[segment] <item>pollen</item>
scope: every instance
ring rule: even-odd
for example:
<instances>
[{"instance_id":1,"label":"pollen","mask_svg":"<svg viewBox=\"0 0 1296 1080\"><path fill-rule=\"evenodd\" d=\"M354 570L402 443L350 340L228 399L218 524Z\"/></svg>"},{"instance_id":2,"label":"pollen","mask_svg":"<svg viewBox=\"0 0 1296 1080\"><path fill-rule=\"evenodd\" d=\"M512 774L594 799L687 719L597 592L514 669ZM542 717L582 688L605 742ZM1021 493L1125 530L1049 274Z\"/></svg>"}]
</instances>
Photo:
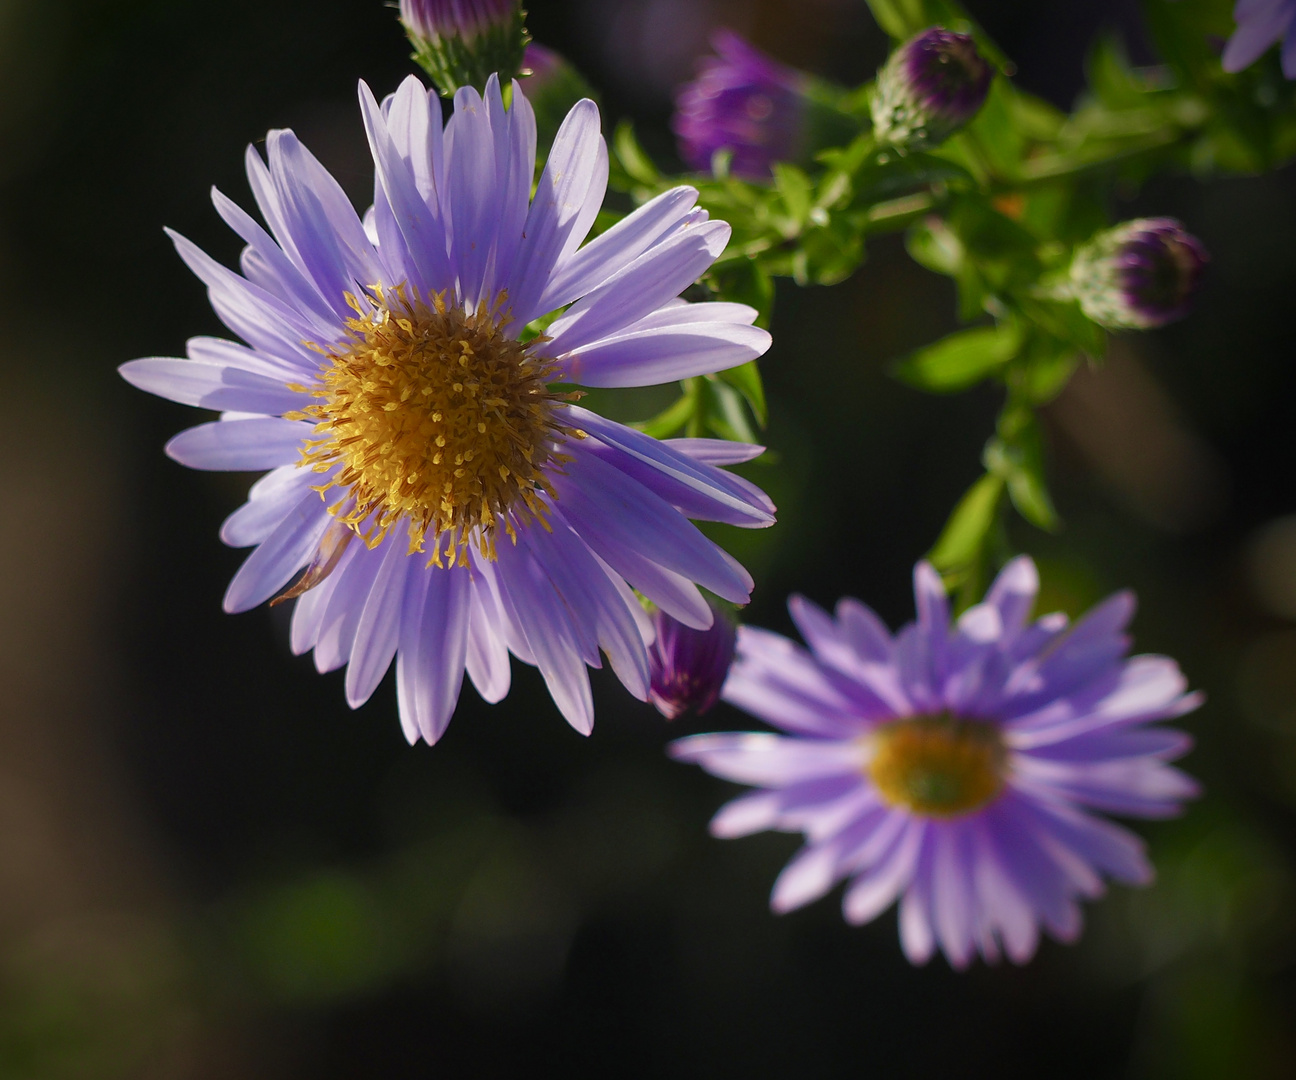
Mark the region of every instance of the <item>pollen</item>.
<instances>
[{"instance_id":1,"label":"pollen","mask_svg":"<svg viewBox=\"0 0 1296 1080\"><path fill-rule=\"evenodd\" d=\"M499 532L516 541L516 528L536 520L546 529L546 501L556 498L549 476L568 460L558 448L562 438L584 436L561 421L564 406L579 395L550 392L557 366L537 353L545 338L523 343L507 336L506 296L468 311L446 304L444 294L431 294L427 302L407 296L406 290L372 287L363 299L346 296L356 315L347 322L348 338L330 348L316 347L327 359L312 395L319 401L292 417L316 421L316 437L306 443L301 464L321 472L337 469L319 492L343 489L329 511L375 548L402 519L408 522L411 555L431 541L430 565L466 565L469 545L494 560Z\"/></svg>"},{"instance_id":2,"label":"pollen","mask_svg":"<svg viewBox=\"0 0 1296 1080\"><path fill-rule=\"evenodd\" d=\"M972 812L991 802L1003 788L1007 755L998 728L990 723L941 715L909 718L886 724L867 737L873 744L873 754L866 770L885 801L924 816L949 819Z\"/></svg>"}]
</instances>

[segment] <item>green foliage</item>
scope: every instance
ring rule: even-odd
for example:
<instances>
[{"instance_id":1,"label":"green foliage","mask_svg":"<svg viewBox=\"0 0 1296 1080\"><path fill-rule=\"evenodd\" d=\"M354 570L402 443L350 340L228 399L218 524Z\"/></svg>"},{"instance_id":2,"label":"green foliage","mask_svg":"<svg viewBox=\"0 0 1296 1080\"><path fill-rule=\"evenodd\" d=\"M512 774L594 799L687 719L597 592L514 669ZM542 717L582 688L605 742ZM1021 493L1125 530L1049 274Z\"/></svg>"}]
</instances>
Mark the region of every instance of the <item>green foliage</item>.
<instances>
[{"instance_id":1,"label":"green foliage","mask_svg":"<svg viewBox=\"0 0 1296 1080\"><path fill-rule=\"evenodd\" d=\"M953 334L932 345L915 352L896 366L895 373L901 380L917 388L936 393L950 393L968 389L1004 367L1019 353L1022 343L1021 331L1015 323L1007 323L1000 326L970 329Z\"/></svg>"},{"instance_id":2,"label":"green foliage","mask_svg":"<svg viewBox=\"0 0 1296 1080\"><path fill-rule=\"evenodd\" d=\"M1003 386L1004 407L982 457L987 472L958 504L931 555L950 583L962 586L982 579L993 560L1008 555L1001 513L1008 506L1037 528L1056 531L1061 524L1047 486L1044 447L1034 410L1060 394L1081 362L1100 363L1107 349L1107 331L1086 317L1071 294L1068 272L1076 249L1112 223L1109 208L1117 185L1126 194L1158 172L1245 173L1274 168L1296 154L1296 86L1282 78L1273 54L1237 76L1222 71L1214 42L1232 32L1231 0L1144 0L1148 26L1165 62L1153 67L1134 67L1117 38L1096 42L1086 63L1087 88L1070 115L1013 86L1011 62L954 0L868 0L879 26L899 42L936 23L971 35L1000 72L982 109L965 129L934 150L918 152L878 144L866 126L873 85L843 91L817 83L816 107L839 110L841 132L860 131L802 164L777 163L769 181L755 182L731 175L729 153L716 153L710 176L664 176L623 123L614 136L610 182L639 204L684 180L698 188L700 205L733 227L732 243L701 284L706 295L749 303L768 327L778 276L804 286L840 283L862 263L870 236L901 231L913 260L954 282L959 320L974 324L895 362L894 376L924 392L950 395L990 380ZM655 435L684 432L750 440L767 413L758 367L753 363L717 376L687 380L676 403L641 426Z\"/></svg>"}]
</instances>

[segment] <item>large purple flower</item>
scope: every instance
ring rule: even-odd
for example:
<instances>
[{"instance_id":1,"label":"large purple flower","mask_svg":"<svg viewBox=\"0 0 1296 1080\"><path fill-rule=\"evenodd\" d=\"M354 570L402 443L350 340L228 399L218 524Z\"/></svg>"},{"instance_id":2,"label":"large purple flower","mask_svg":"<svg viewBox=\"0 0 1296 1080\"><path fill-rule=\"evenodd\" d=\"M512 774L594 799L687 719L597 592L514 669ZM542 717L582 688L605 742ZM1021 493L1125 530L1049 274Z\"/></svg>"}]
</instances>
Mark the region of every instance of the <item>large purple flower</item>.
<instances>
[{"instance_id":1,"label":"large purple flower","mask_svg":"<svg viewBox=\"0 0 1296 1080\"><path fill-rule=\"evenodd\" d=\"M780 913L805 905L849 878L842 909L850 923L868 923L898 899L901 942L910 961L924 964L938 947L960 969L978 953L994 962L1002 951L1019 964L1033 956L1041 926L1061 941L1075 940L1082 926L1077 899L1101 895L1104 875L1129 884L1146 884L1153 876L1140 839L1091 811L1155 818L1173 816L1198 789L1191 779L1166 763L1190 748L1187 734L1151 725L1199 706L1173 659L1156 656L1125 657L1130 642L1123 632L1135 609L1131 593L1115 594L1073 626L1059 613L1028 621L1039 585L1035 565L1024 556L1006 566L983 601L952 624L939 574L923 562L914 571L918 618L893 637L873 612L855 600L840 601L834 618L801 597L788 604L810 652L777 634L744 626L723 698L789 733L706 734L675 742L671 754L722 777L764 788L725 805L711 824L714 835L731 838L769 829L804 833L807 843L775 883L771 904Z\"/></svg>"},{"instance_id":2,"label":"large purple flower","mask_svg":"<svg viewBox=\"0 0 1296 1080\"><path fill-rule=\"evenodd\" d=\"M1283 39L1281 63L1284 75L1289 79L1296 79L1296 0L1238 0L1234 12L1237 29L1227 44L1222 59L1222 67L1228 72L1239 72L1252 64L1274 44Z\"/></svg>"},{"instance_id":3,"label":"large purple flower","mask_svg":"<svg viewBox=\"0 0 1296 1080\"><path fill-rule=\"evenodd\" d=\"M356 708L372 694L395 656L401 720L408 739L437 740L454 710L465 669L484 698L498 702L510 687L510 653L539 668L561 712L582 733L594 722L586 665L599 667L603 653L632 694L647 699L652 627L631 587L690 626L709 627L713 613L696 585L741 604L753 585L743 568L699 532L689 517L755 527L771 524L773 505L757 488L715 466L747 459L759 449L708 440L661 442L577 406L575 386L619 387L661 383L732 367L763 353L770 342L750 307L676 299L722 252L731 230L694 207L697 192L684 186L663 194L582 247L604 195L609 163L594 103L582 100L565 119L532 199L536 140L533 111L516 82L508 111L493 77L484 96L464 87L443 130L439 99L413 77L380 106L362 83L360 100L376 170L374 205L361 220L335 181L288 130L268 134L268 164L249 147L246 170L269 232L220 192L213 195L218 212L246 243L239 275L175 235L180 255L204 282L217 314L246 344L208 338L190 340L187 359L153 358L126 363L121 372L134 385L181 403L222 411L221 419L182 432L167 447L176 461L201 469L270 470L221 530L226 544L255 549L228 587L225 610L244 611L275 597L298 597L292 623L292 649L312 651L321 672L347 665L346 698ZM542 333L527 324L558 311Z\"/></svg>"}]
</instances>

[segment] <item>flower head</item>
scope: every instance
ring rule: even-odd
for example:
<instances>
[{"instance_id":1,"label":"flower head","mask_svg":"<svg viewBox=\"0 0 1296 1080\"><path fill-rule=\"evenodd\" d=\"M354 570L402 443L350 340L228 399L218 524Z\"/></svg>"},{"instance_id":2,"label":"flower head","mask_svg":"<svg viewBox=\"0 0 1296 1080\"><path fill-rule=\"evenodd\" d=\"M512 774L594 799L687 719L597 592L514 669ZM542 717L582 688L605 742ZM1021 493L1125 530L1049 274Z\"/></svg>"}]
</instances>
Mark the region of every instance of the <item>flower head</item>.
<instances>
[{"instance_id":1,"label":"flower head","mask_svg":"<svg viewBox=\"0 0 1296 1080\"><path fill-rule=\"evenodd\" d=\"M1104 875L1129 884L1146 884L1153 875L1139 839L1094 811L1155 818L1174 815L1198 789L1192 780L1166 763L1186 753L1191 741L1181 732L1151 725L1199 706L1173 659L1125 655L1134 601L1129 593L1117 593L1072 626L1061 613L1028 621L1039 583L1033 562L1024 556L1006 566L983 601L951 624L945 590L933 567L921 562L914 572L918 619L893 636L871 610L853 599L839 602L835 618L798 596L788 606L810 650L771 632L743 627L723 698L788 733L702 734L673 743L672 755L720 776L763 788L726 805L711 823L715 836L737 837L768 829L802 832L808 843L779 876L770 902L780 913L805 905L849 878L842 909L850 923L868 923L898 899L902 946L912 963L925 963L939 946L954 967L965 967L978 952L989 962L1003 953L1020 964L1034 955L1041 926L1059 940L1074 941L1082 928L1077 899L1101 895Z\"/></svg>"},{"instance_id":2,"label":"flower head","mask_svg":"<svg viewBox=\"0 0 1296 1080\"><path fill-rule=\"evenodd\" d=\"M1071 286L1087 318L1112 329L1146 329L1160 326L1186 316L1208 259L1204 246L1174 218L1149 218L1131 220L1099 234L1077 252L1070 270Z\"/></svg>"},{"instance_id":3,"label":"flower head","mask_svg":"<svg viewBox=\"0 0 1296 1080\"><path fill-rule=\"evenodd\" d=\"M980 109L988 93L993 73L991 66L980 56L971 37L932 26L899 46L879 72L872 107L875 134L880 141L917 148L937 145L969 121Z\"/></svg>"},{"instance_id":4,"label":"flower head","mask_svg":"<svg viewBox=\"0 0 1296 1080\"><path fill-rule=\"evenodd\" d=\"M653 612L655 639L649 650L651 701L667 719L674 719L690 709L702 715L717 701L733 660L736 637L736 623L713 603L713 623L708 629L694 629L660 610Z\"/></svg>"},{"instance_id":5,"label":"flower head","mask_svg":"<svg viewBox=\"0 0 1296 1080\"><path fill-rule=\"evenodd\" d=\"M594 721L587 670L605 655L630 692L647 699L652 628L634 589L693 628L709 627L713 616L697 585L736 603L746 602L752 582L743 569L697 530L690 518L757 527L772 523L773 504L754 486L717 468L760 450L711 440L658 441L579 407L577 386L619 387L661 383L732 367L764 352L770 341L746 306L676 299L722 252L731 230L696 208L693 188L669 190L582 247L603 199L608 163L596 106L584 100L565 119L532 200L536 131L530 104L515 82L509 110L493 77L484 97L463 87L444 130L439 99L413 77L380 105L362 83L361 105L376 170L375 204L361 219L331 176L288 130L269 133L267 163L249 147L247 173L267 229L217 191L216 210L247 243L237 274L176 235L179 254L206 284L217 315L246 343L195 337L185 359L151 358L122 366L128 382L181 403L222 411L221 419L178 434L167 450L180 463L203 469L271 469L221 529L226 543L255 548L225 594L225 609L241 612L273 598L296 599L291 646L313 654L321 672L347 665L346 695L353 708L368 699L395 658L401 720L408 738L439 739L453 711L465 669L484 699L498 702L510 687L509 653L539 668L562 714L583 733ZM526 329L535 318L562 309L542 335Z\"/></svg>"},{"instance_id":6,"label":"flower head","mask_svg":"<svg viewBox=\"0 0 1296 1080\"><path fill-rule=\"evenodd\" d=\"M731 31L720 30L711 39L716 55L702 60L697 78L680 89L672 122L682 157L689 167L699 172L710 172L713 155L722 148L733 152L731 170L734 175L755 179L769 178L773 162L798 160L805 149L808 135L809 76L778 63Z\"/></svg>"},{"instance_id":7,"label":"flower head","mask_svg":"<svg viewBox=\"0 0 1296 1080\"><path fill-rule=\"evenodd\" d=\"M462 85L483 86L491 73L499 72L508 77L521 71L528 37L525 26L525 13L519 0L400 0L400 19L415 50L414 57L447 97Z\"/></svg>"},{"instance_id":8,"label":"flower head","mask_svg":"<svg viewBox=\"0 0 1296 1080\"><path fill-rule=\"evenodd\" d=\"M1282 39L1283 45L1281 60L1283 73L1288 79L1296 79L1296 0L1238 0L1233 13L1238 28L1228 42L1222 58L1222 65L1225 71L1238 72L1250 66L1274 44Z\"/></svg>"}]
</instances>

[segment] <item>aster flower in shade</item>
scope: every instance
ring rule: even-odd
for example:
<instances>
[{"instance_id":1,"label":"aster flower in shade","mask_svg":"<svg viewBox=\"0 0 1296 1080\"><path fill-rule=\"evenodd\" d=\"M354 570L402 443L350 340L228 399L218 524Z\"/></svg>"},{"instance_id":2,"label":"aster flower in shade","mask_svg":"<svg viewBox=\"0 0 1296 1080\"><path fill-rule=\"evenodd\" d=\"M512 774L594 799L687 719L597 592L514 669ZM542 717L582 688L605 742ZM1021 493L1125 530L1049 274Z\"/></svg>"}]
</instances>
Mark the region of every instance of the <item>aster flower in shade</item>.
<instances>
[{"instance_id":1,"label":"aster flower in shade","mask_svg":"<svg viewBox=\"0 0 1296 1080\"><path fill-rule=\"evenodd\" d=\"M400 0L400 19L415 50L413 56L447 97L462 85L483 86L490 74L498 72L509 78L522 69L528 36L525 24L525 13L519 0Z\"/></svg>"},{"instance_id":2,"label":"aster flower in shade","mask_svg":"<svg viewBox=\"0 0 1296 1080\"><path fill-rule=\"evenodd\" d=\"M708 711L717 701L733 660L736 640L736 625L729 615L712 603L713 621L708 629L694 629L659 609L653 612L655 639L649 650L651 701L666 718L672 720L691 709L700 715Z\"/></svg>"},{"instance_id":3,"label":"aster flower in shade","mask_svg":"<svg viewBox=\"0 0 1296 1080\"><path fill-rule=\"evenodd\" d=\"M1130 593L1117 593L1072 626L1061 613L1029 621L1039 582L1033 562L1022 556L1006 566L984 599L952 624L945 591L937 571L923 562L914 571L918 618L893 637L873 612L855 600L841 600L833 617L799 596L788 607L810 650L776 634L744 626L723 698L787 733L702 734L673 743L672 755L728 779L763 788L726 805L711 823L714 835L732 838L770 829L804 833L807 843L775 883L771 903L777 913L801 907L848 879L842 907L847 921L866 924L899 899L900 942L911 963L925 963L939 947L957 969L977 955L1023 963L1034 954L1041 926L1062 942L1075 940L1082 926L1077 900L1101 895L1104 875L1129 884L1147 884L1153 875L1139 839L1094 811L1153 818L1173 816L1198 789L1192 780L1166 763L1189 749L1188 735L1152 725L1198 707L1173 659L1155 656L1126 657L1129 641L1123 632L1135 609Z\"/></svg>"},{"instance_id":4,"label":"aster flower in shade","mask_svg":"<svg viewBox=\"0 0 1296 1080\"><path fill-rule=\"evenodd\" d=\"M484 95L463 87L443 131L439 98L412 77L380 105L361 83L361 107L376 170L374 205L361 220L335 181L288 130L268 134L268 163L249 147L247 175L269 232L222 193L212 193L219 214L246 242L239 272L224 268L182 237L173 236L181 257L206 284L216 314L244 343L195 337L185 359L149 358L122 366L127 381L171 400L222 411L221 419L182 432L167 447L173 459L201 469L270 470L221 529L226 544L255 549L231 582L223 606L238 613L276 597L296 600L290 640L297 654L312 650L320 672L346 666L346 698L354 708L369 698L395 657L400 718L409 741L439 739L453 711L465 669L484 699L498 702L510 687L509 653L539 668L562 714L582 733L594 722L586 665L598 667L604 654L631 694L647 700L652 627L633 589L695 629L711 626L712 612L697 586L741 604L753 585L744 569L696 529L689 517L757 528L772 523L773 505L755 486L716 467L751 457L755 448L709 440L659 441L579 407L574 386L622 387L661 383L732 367L764 352L770 342L751 309L731 303L687 303L676 298L720 255L731 230L694 207L697 191L681 187L660 195L582 247L606 190L608 161L595 104L583 100L567 116L531 199L536 144L533 114L517 83L507 111L494 77ZM542 335L525 329L537 317L560 310Z\"/></svg>"},{"instance_id":5,"label":"aster flower in shade","mask_svg":"<svg viewBox=\"0 0 1296 1080\"><path fill-rule=\"evenodd\" d=\"M1296 0L1238 0L1233 13L1238 28L1226 45L1222 60L1224 71L1238 72L1250 66L1274 44L1282 39L1283 45L1281 60L1283 73L1288 79L1296 79Z\"/></svg>"},{"instance_id":6,"label":"aster flower in shade","mask_svg":"<svg viewBox=\"0 0 1296 1080\"><path fill-rule=\"evenodd\" d=\"M993 69L979 54L971 37L933 26L898 46L879 72L871 109L877 140L915 148L929 147L940 143L973 118L986 99L992 79Z\"/></svg>"},{"instance_id":7,"label":"aster flower in shade","mask_svg":"<svg viewBox=\"0 0 1296 1080\"><path fill-rule=\"evenodd\" d=\"M1070 269L1070 287L1087 318L1112 329L1146 329L1158 327L1187 315L1208 258L1205 247L1175 219L1164 217L1131 220L1099 234L1077 252Z\"/></svg>"},{"instance_id":8,"label":"aster flower in shade","mask_svg":"<svg viewBox=\"0 0 1296 1080\"><path fill-rule=\"evenodd\" d=\"M731 173L750 179L769 179L773 163L804 161L819 142L818 129L843 126L844 118L817 100L814 80L805 73L780 64L729 30L720 30L711 39L716 55L703 59L696 79L679 89L672 125L683 161L696 172L710 172L714 154L720 150L732 151Z\"/></svg>"}]
</instances>

